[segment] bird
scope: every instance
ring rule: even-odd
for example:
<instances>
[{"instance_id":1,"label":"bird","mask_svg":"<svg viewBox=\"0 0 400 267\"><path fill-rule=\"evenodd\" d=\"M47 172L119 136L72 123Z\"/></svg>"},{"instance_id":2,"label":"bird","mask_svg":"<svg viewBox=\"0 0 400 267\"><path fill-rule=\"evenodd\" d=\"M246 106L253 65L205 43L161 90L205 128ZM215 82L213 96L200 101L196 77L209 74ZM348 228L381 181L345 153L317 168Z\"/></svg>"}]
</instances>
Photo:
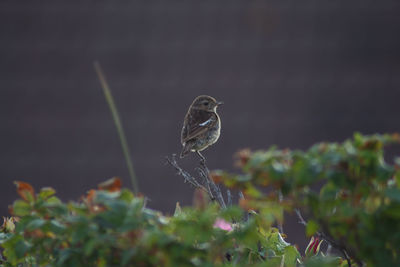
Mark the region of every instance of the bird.
<instances>
[{"instance_id":1,"label":"bird","mask_svg":"<svg viewBox=\"0 0 400 267\"><path fill-rule=\"evenodd\" d=\"M221 121L217 113L217 108L224 103L208 95L200 95L194 99L188 110L184 119L183 127L181 133L181 143L183 147L180 156L182 158L189 154L189 152L194 152L198 154L202 162L205 162L205 157L199 152L204 150L214 143L219 139L221 128Z\"/></svg>"}]
</instances>

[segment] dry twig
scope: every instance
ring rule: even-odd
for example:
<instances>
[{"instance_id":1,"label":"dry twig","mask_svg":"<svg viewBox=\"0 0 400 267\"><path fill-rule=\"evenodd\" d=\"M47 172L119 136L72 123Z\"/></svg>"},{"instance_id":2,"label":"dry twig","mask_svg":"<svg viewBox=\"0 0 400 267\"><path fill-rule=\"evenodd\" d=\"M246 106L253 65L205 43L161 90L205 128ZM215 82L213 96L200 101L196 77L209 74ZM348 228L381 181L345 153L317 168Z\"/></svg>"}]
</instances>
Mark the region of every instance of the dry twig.
<instances>
[{"instance_id":1,"label":"dry twig","mask_svg":"<svg viewBox=\"0 0 400 267\"><path fill-rule=\"evenodd\" d=\"M189 173L181 168L178 164L176 160L176 154L173 154L171 158L166 157L167 162L176 169L179 175L184 177L184 181L189 183L196 188L198 188L206 192L209 196L212 201L216 200L219 204L221 208L226 208L226 205L223 196L219 187L215 184L213 180L210 176L209 170L205 163L205 158L203 157L201 158L200 165L197 169L201 178L203 178L203 184L194 177Z\"/></svg>"}]
</instances>

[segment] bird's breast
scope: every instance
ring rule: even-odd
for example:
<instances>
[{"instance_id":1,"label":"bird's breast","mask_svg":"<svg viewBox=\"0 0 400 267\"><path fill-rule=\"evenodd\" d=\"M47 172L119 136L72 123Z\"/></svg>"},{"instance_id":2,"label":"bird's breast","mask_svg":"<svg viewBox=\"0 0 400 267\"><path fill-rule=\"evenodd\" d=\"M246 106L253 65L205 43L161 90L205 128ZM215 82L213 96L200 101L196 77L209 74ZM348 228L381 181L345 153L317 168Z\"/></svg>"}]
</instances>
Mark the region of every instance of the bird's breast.
<instances>
[{"instance_id":1,"label":"bird's breast","mask_svg":"<svg viewBox=\"0 0 400 267\"><path fill-rule=\"evenodd\" d=\"M215 143L218 139L220 135L221 127L221 122L219 117L217 114L217 122L214 127L211 128L208 132L207 143L210 145Z\"/></svg>"}]
</instances>

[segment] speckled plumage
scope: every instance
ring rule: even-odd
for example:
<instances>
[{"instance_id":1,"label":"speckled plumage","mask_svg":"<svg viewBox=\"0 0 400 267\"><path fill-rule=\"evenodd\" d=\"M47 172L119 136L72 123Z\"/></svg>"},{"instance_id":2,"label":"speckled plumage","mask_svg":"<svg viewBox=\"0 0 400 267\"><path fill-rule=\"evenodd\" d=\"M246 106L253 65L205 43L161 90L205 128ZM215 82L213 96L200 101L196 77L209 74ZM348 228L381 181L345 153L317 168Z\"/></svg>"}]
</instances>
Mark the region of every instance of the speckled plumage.
<instances>
[{"instance_id":1,"label":"speckled plumage","mask_svg":"<svg viewBox=\"0 0 400 267\"><path fill-rule=\"evenodd\" d=\"M213 98L209 96L199 96L194 100L187 113L184 120L184 123L181 134L181 142L183 146L181 157L185 156L190 152L202 151L217 141L220 135L221 123L220 119L215 109L223 102L218 102Z\"/></svg>"}]
</instances>

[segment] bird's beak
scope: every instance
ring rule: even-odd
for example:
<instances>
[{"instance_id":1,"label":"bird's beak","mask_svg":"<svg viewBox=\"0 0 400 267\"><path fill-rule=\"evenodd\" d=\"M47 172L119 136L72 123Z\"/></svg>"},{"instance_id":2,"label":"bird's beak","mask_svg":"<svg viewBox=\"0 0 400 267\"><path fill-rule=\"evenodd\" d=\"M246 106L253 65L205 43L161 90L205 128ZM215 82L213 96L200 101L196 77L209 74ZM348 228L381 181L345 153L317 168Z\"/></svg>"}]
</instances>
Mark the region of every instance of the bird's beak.
<instances>
[{"instance_id":1,"label":"bird's beak","mask_svg":"<svg viewBox=\"0 0 400 267\"><path fill-rule=\"evenodd\" d=\"M225 103L221 101L218 101L217 104L217 106L223 105Z\"/></svg>"}]
</instances>

